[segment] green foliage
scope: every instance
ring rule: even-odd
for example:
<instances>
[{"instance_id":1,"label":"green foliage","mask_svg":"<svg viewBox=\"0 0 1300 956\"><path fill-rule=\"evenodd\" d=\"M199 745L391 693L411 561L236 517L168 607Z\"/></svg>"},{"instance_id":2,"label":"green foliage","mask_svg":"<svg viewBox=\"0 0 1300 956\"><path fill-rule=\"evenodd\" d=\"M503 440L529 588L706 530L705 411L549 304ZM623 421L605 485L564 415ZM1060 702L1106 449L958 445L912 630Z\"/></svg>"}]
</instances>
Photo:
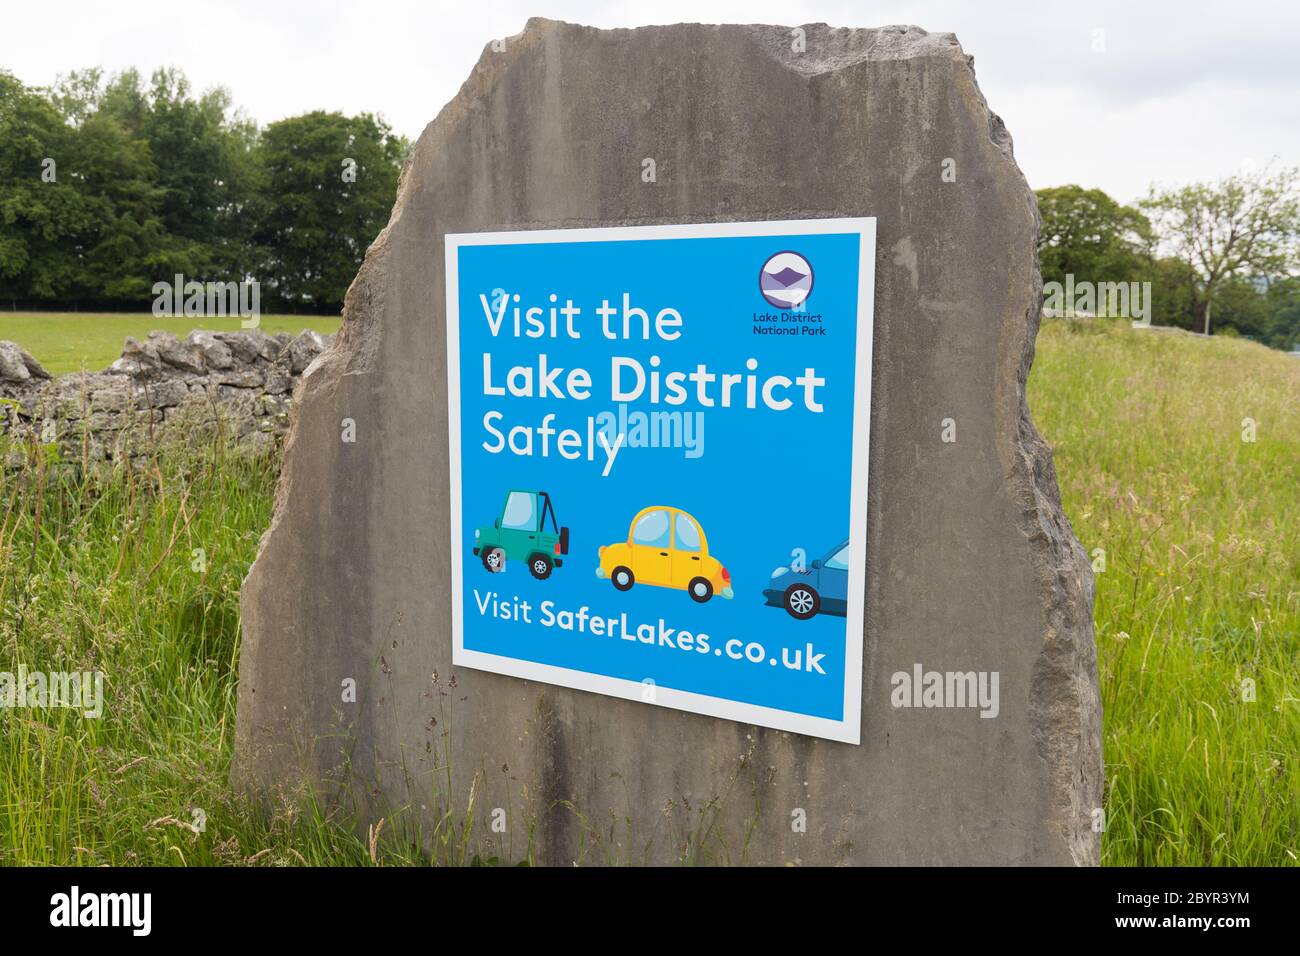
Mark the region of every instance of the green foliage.
<instances>
[{"instance_id":1,"label":"green foliage","mask_svg":"<svg viewBox=\"0 0 1300 956\"><path fill-rule=\"evenodd\" d=\"M1145 266L1144 248L1151 238L1150 224L1140 211L1120 204L1099 189L1086 190L1074 184L1036 191L1041 221L1039 248L1040 265L1045 282L1055 281L1064 283L1067 274L1072 274L1076 281L1105 282L1133 281L1140 278Z\"/></svg>"},{"instance_id":2,"label":"green foliage","mask_svg":"<svg viewBox=\"0 0 1300 956\"><path fill-rule=\"evenodd\" d=\"M1270 319L1262 340L1275 347L1291 351L1300 351L1300 280L1290 279L1271 286L1269 295L1276 297L1279 304Z\"/></svg>"},{"instance_id":3,"label":"green foliage","mask_svg":"<svg viewBox=\"0 0 1300 956\"><path fill-rule=\"evenodd\" d=\"M1300 347L1300 279L1288 277L1269 282L1233 277L1225 281L1216 298L1216 326L1219 333L1231 331L1266 345L1286 351Z\"/></svg>"},{"instance_id":4,"label":"green foliage","mask_svg":"<svg viewBox=\"0 0 1300 956\"><path fill-rule=\"evenodd\" d=\"M1173 257L1186 265L1192 278L1192 308L1197 331L1210 332L1212 315L1227 285L1260 278L1283 278L1300 263L1300 169L1266 169L1255 172L1242 172L1215 183L1196 183L1165 191L1152 190L1141 206L1151 216L1157 235Z\"/></svg>"},{"instance_id":5,"label":"green foliage","mask_svg":"<svg viewBox=\"0 0 1300 956\"><path fill-rule=\"evenodd\" d=\"M1292 272L1300 263L1300 172L1285 169L1232 176L1216 183L1199 183L1150 195L1136 208L1123 206L1101 191L1071 185L1037 191L1041 220L1039 255L1044 282L1066 283L1067 274L1079 282L1151 282L1151 322L1201 332L1221 326L1240 335L1286 351L1300 341L1300 287Z\"/></svg>"},{"instance_id":6,"label":"green foliage","mask_svg":"<svg viewBox=\"0 0 1300 956\"><path fill-rule=\"evenodd\" d=\"M257 279L264 284L263 307L335 313L368 245L386 221L407 143L374 116L315 113L275 123L264 132L232 107L228 92L219 88L195 95L182 72L158 69L146 83L134 69L106 78L100 70L75 71L50 90L28 88L11 75L0 71L0 302L9 305L137 310L151 306L153 285L179 273L197 281ZM356 178L344 179L342 162L356 159Z\"/></svg>"},{"instance_id":7,"label":"green foliage","mask_svg":"<svg viewBox=\"0 0 1300 956\"><path fill-rule=\"evenodd\" d=\"M54 297L69 293L82 279L75 252L92 240L107 213L105 202L80 190L66 165L61 179L57 161L69 156L76 138L48 99L26 88L10 74L0 71L0 298Z\"/></svg>"},{"instance_id":8,"label":"green foliage","mask_svg":"<svg viewBox=\"0 0 1300 956\"><path fill-rule=\"evenodd\" d=\"M1140 276L1140 281L1150 281L1152 285L1152 321L1154 325L1169 326L1191 330L1195 320L1196 282L1194 271L1185 263L1175 258L1150 258L1146 273Z\"/></svg>"},{"instance_id":9,"label":"green foliage","mask_svg":"<svg viewBox=\"0 0 1300 956\"><path fill-rule=\"evenodd\" d=\"M319 311L340 309L344 295L362 261L367 244L387 223L406 146L382 121L368 114L353 117L317 111L271 124L262 135L260 157L273 203L268 203L255 238L269 252L269 281L278 300L291 307Z\"/></svg>"}]
</instances>

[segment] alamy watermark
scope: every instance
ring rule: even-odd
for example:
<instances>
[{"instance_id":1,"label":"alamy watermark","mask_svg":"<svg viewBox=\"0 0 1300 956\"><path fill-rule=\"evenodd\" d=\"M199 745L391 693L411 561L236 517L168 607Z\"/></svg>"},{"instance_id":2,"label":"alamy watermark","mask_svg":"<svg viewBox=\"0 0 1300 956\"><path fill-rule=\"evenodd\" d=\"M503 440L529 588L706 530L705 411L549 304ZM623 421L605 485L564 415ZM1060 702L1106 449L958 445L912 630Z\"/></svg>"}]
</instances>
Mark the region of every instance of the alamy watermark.
<instances>
[{"instance_id":1,"label":"alamy watermark","mask_svg":"<svg viewBox=\"0 0 1300 956\"><path fill-rule=\"evenodd\" d=\"M915 663L911 672L898 670L891 677L891 703L894 708L964 708L979 709L981 718L997 718L1000 709L999 696L1000 672L950 672L926 671L920 663Z\"/></svg>"},{"instance_id":2,"label":"alamy watermark","mask_svg":"<svg viewBox=\"0 0 1300 956\"><path fill-rule=\"evenodd\" d=\"M43 709L64 708L78 710L87 718L99 718L103 712L103 674L97 671L85 672L30 671L23 665L19 665L16 672L0 671L0 709Z\"/></svg>"},{"instance_id":3,"label":"alamy watermark","mask_svg":"<svg viewBox=\"0 0 1300 956\"><path fill-rule=\"evenodd\" d=\"M1151 282L1107 282L1075 281L1073 274L1067 274L1064 283L1054 281L1043 284L1043 313L1053 317L1073 318L1078 317L1121 318L1131 319L1135 327L1148 327L1151 323Z\"/></svg>"},{"instance_id":4,"label":"alamy watermark","mask_svg":"<svg viewBox=\"0 0 1300 956\"><path fill-rule=\"evenodd\" d=\"M151 290L155 297L152 307L154 317L178 316L193 317L213 317L240 316L242 328L257 328L260 324L260 283L250 279L239 282L201 282L194 280L186 281L183 274L177 273L172 282L160 281L154 284Z\"/></svg>"},{"instance_id":5,"label":"alamy watermark","mask_svg":"<svg viewBox=\"0 0 1300 956\"><path fill-rule=\"evenodd\" d=\"M51 911L49 921L51 926L57 928L95 927L100 928L129 928L136 937L150 936L151 924L152 894L147 892L112 893L104 892L81 892L79 885L72 885L68 892L53 894L50 899Z\"/></svg>"}]
</instances>

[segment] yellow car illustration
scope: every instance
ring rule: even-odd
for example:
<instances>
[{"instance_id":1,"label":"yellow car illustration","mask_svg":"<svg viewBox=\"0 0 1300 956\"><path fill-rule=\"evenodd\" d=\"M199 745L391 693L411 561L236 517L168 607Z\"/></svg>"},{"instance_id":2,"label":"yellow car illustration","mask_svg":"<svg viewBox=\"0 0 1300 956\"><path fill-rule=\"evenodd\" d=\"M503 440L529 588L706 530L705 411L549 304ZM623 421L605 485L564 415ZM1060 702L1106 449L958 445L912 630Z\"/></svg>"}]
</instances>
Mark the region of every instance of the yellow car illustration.
<instances>
[{"instance_id":1,"label":"yellow car illustration","mask_svg":"<svg viewBox=\"0 0 1300 956\"><path fill-rule=\"evenodd\" d=\"M673 507L657 505L643 509L632 520L626 540L598 548L599 564L596 573L599 578L608 578L617 590L627 591L636 583L686 590L692 599L700 603L706 602L716 593L727 599L733 598L730 575L722 563L709 554L706 536L700 524L689 513Z\"/></svg>"}]
</instances>

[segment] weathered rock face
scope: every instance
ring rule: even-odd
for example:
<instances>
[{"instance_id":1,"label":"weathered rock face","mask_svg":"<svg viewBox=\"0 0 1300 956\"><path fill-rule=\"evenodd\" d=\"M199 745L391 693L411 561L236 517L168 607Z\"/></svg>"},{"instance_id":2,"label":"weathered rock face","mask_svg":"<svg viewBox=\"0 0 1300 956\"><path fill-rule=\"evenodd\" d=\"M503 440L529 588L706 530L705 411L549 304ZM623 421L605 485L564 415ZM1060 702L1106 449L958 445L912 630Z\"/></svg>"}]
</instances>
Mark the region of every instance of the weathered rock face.
<instances>
[{"instance_id":1,"label":"weathered rock face","mask_svg":"<svg viewBox=\"0 0 1300 956\"><path fill-rule=\"evenodd\" d=\"M72 459L127 460L171 439L204 437L219 423L234 440L234 449L251 452L265 448L288 431L293 385L311 361L329 345L330 338L308 330L295 337L252 330L233 332L192 331L184 343L171 333L154 331L142 342L128 338L120 358L103 372L70 374L53 379L23 348L0 340L0 399L11 400L0 407L0 427L19 440L29 435L58 442ZM20 465L24 455L13 450L5 460Z\"/></svg>"},{"instance_id":2,"label":"weathered rock face","mask_svg":"<svg viewBox=\"0 0 1300 956\"><path fill-rule=\"evenodd\" d=\"M475 843L518 858L527 843L547 863L696 859L751 863L1096 864L1093 809L1101 804L1100 726L1089 566L1061 511L1050 451L1034 430L1024 399L1040 308L1035 200L1014 162L1008 132L987 107L956 38L904 26L862 31L808 25L802 53L789 27L684 25L609 32L535 19L501 51L487 50L459 94L424 132L403 178L393 215L349 292L341 337L304 382L272 528L245 585L235 778L263 792L309 780L374 816L411 804L431 831L440 809L462 813L474 791ZM861 746L841 744L470 670L451 670L443 235L505 229L851 216L878 217L868 568ZM893 674L927 670L999 674L998 716L986 720L974 709L895 707ZM491 831L492 809L507 808L513 836ZM643 158L656 159L655 182L642 181Z\"/></svg>"},{"instance_id":3,"label":"weathered rock face","mask_svg":"<svg viewBox=\"0 0 1300 956\"><path fill-rule=\"evenodd\" d=\"M14 342L0 341L0 383L27 384L48 380L50 376L33 356Z\"/></svg>"}]
</instances>

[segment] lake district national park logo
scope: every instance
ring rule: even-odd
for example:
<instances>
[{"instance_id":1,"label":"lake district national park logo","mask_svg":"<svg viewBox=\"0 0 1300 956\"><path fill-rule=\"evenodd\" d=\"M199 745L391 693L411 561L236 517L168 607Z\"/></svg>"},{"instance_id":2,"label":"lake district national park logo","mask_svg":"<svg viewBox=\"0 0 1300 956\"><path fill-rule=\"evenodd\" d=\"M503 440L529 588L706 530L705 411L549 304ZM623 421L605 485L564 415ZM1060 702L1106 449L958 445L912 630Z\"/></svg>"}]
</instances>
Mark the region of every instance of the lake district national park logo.
<instances>
[{"instance_id":1,"label":"lake district national park logo","mask_svg":"<svg viewBox=\"0 0 1300 956\"><path fill-rule=\"evenodd\" d=\"M764 299L774 308L785 310L800 310L812 291L814 278L812 266L801 254L790 251L781 251L769 257L760 270L759 286Z\"/></svg>"}]
</instances>

